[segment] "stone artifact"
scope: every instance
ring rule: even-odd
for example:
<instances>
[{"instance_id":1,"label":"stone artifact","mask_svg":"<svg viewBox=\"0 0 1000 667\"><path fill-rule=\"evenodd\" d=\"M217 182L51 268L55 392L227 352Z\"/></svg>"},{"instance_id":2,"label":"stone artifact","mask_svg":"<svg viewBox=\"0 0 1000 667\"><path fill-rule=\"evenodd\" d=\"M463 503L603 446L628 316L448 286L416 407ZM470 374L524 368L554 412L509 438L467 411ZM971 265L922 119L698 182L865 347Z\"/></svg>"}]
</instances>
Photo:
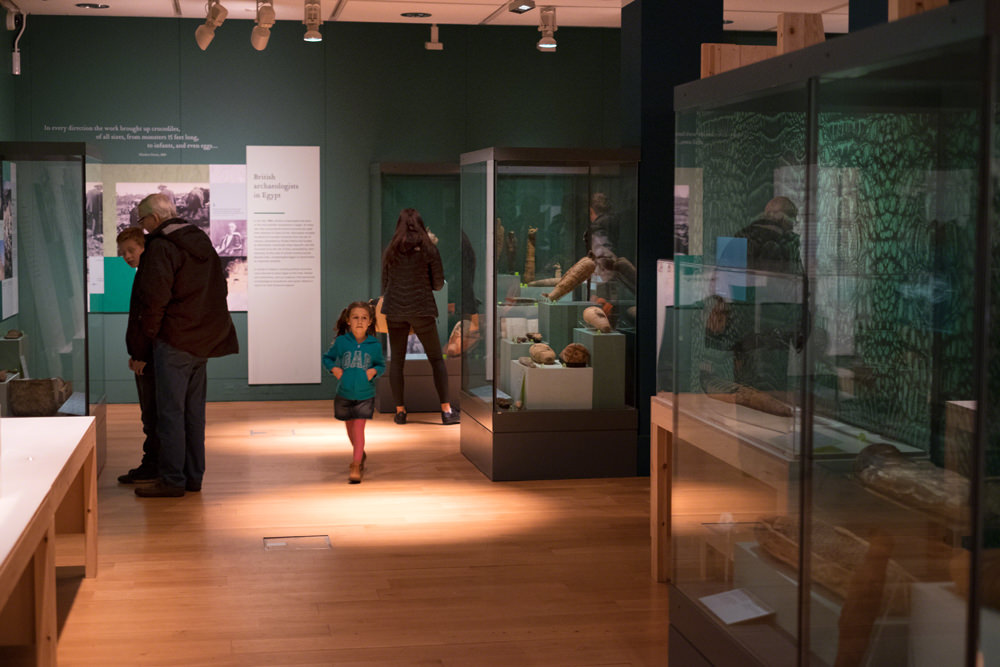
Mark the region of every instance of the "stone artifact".
<instances>
[{"instance_id":1,"label":"stone artifact","mask_svg":"<svg viewBox=\"0 0 1000 667\"><path fill-rule=\"evenodd\" d=\"M480 341L481 335L477 326L470 320L461 320L455 324L445 348L445 353L450 356L457 356L469 351Z\"/></svg>"},{"instance_id":2,"label":"stone artifact","mask_svg":"<svg viewBox=\"0 0 1000 667\"><path fill-rule=\"evenodd\" d=\"M607 316L602 308L595 306L591 306L584 309L582 316L585 322L589 327L594 328L603 333L608 333L612 332L612 328Z\"/></svg>"},{"instance_id":3,"label":"stone artifact","mask_svg":"<svg viewBox=\"0 0 1000 667\"><path fill-rule=\"evenodd\" d=\"M503 396L498 396L496 399L497 406L502 409L509 409L512 404L511 399Z\"/></svg>"},{"instance_id":4,"label":"stone artifact","mask_svg":"<svg viewBox=\"0 0 1000 667\"><path fill-rule=\"evenodd\" d=\"M535 343L529 349L530 359L538 364L551 365L556 363L556 355L554 351L548 344L542 343Z\"/></svg>"},{"instance_id":5,"label":"stone artifact","mask_svg":"<svg viewBox=\"0 0 1000 667\"><path fill-rule=\"evenodd\" d=\"M630 290L634 293L636 289L637 272L635 266L627 259L623 257L617 257L614 261L614 269L617 273L622 283Z\"/></svg>"},{"instance_id":6,"label":"stone artifact","mask_svg":"<svg viewBox=\"0 0 1000 667\"><path fill-rule=\"evenodd\" d=\"M555 286L560 282L561 278L559 277L553 277L551 278L537 279L526 283L527 286L535 287L546 286Z\"/></svg>"},{"instance_id":7,"label":"stone artifact","mask_svg":"<svg viewBox=\"0 0 1000 667\"><path fill-rule=\"evenodd\" d=\"M553 264L554 272L554 277L526 281L526 285L534 287L543 286L554 286L558 284L562 277L561 265L558 263Z\"/></svg>"},{"instance_id":8,"label":"stone artifact","mask_svg":"<svg viewBox=\"0 0 1000 667\"><path fill-rule=\"evenodd\" d=\"M537 367L537 365L530 356L523 356L518 358L518 362L522 365L531 368Z\"/></svg>"},{"instance_id":9,"label":"stone artifact","mask_svg":"<svg viewBox=\"0 0 1000 667\"><path fill-rule=\"evenodd\" d=\"M523 282L527 283L535 280L535 252L537 228L530 227L528 230L527 239L526 257L523 278Z\"/></svg>"},{"instance_id":10,"label":"stone artifact","mask_svg":"<svg viewBox=\"0 0 1000 667\"><path fill-rule=\"evenodd\" d=\"M810 523L811 560L810 565L812 579L842 598L846 596L852 573L860 566L871 547L869 543L846 529L828 524L814 518ZM771 515L759 518L754 530L754 534L760 546L767 554L791 568L797 570L799 559L799 526L797 520L783 515ZM909 609L909 585L916 579L893 561L889 560L886 568L883 601L888 602L890 614L907 614Z\"/></svg>"},{"instance_id":11,"label":"stone artifact","mask_svg":"<svg viewBox=\"0 0 1000 667\"><path fill-rule=\"evenodd\" d=\"M528 332L526 335L526 339L534 343L539 343L543 342L543 337L541 333L537 332Z\"/></svg>"},{"instance_id":12,"label":"stone artifact","mask_svg":"<svg viewBox=\"0 0 1000 667\"><path fill-rule=\"evenodd\" d=\"M20 330L15 329L11 329L6 332L4 339L16 339L20 338L23 334Z\"/></svg>"},{"instance_id":13,"label":"stone artifact","mask_svg":"<svg viewBox=\"0 0 1000 667\"><path fill-rule=\"evenodd\" d=\"M711 378L704 383L705 395L712 399L744 406L759 411L783 417L792 417L794 413L793 407L765 392L749 386L717 378Z\"/></svg>"},{"instance_id":14,"label":"stone artifact","mask_svg":"<svg viewBox=\"0 0 1000 667\"><path fill-rule=\"evenodd\" d=\"M563 275L552 291L543 295L554 301L568 293L587 280L594 272L596 268L596 263L591 257L586 256L581 259Z\"/></svg>"},{"instance_id":15,"label":"stone artifact","mask_svg":"<svg viewBox=\"0 0 1000 667\"><path fill-rule=\"evenodd\" d=\"M48 378L44 379L13 379L8 385L8 403L11 416L29 417L54 416L72 394L72 383L64 381L60 378Z\"/></svg>"},{"instance_id":16,"label":"stone artifact","mask_svg":"<svg viewBox=\"0 0 1000 667\"><path fill-rule=\"evenodd\" d=\"M589 351L584 345L577 343L569 343L562 351L559 356L562 361L569 367L584 367L589 363L590 355Z\"/></svg>"},{"instance_id":17,"label":"stone artifact","mask_svg":"<svg viewBox=\"0 0 1000 667\"><path fill-rule=\"evenodd\" d=\"M886 443L876 443L866 447L857 455L854 465L854 475L864 486L904 504L956 521L968 521L969 479L952 471L938 467L925 460L913 460L905 456L893 445Z\"/></svg>"}]
</instances>

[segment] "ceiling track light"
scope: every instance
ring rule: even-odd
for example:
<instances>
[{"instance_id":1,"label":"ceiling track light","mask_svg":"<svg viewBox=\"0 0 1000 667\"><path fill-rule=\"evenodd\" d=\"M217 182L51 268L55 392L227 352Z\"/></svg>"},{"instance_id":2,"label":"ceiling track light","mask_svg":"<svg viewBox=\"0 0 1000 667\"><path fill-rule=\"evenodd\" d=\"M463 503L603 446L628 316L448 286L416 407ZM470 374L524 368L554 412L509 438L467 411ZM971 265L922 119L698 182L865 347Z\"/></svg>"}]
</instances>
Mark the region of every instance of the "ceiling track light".
<instances>
[{"instance_id":1,"label":"ceiling track light","mask_svg":"<svg viewBox=\"0 0 1000 667\"><path fill-rule=\"evenodd\" d=\"M273 6L273 0L256 0L257 4L256 15L256 25L252 31L250 41L254 49L261 51L265 49L270 37L270 30L275 22L275 12Z\"/></svg>"},{"instance_id":2,"label":"ceiling track light","mask_svg":"<svg viewBox=\"0 0 1000 667\"><path fill-rule=\"evenodd\" d=\"M535 8L535 4L534 0L512 0L508 6L508 11L514 13L522 14Z\"/></svg>"},{"instance_id":3,"label":"ceiling track light","mask_svg":"<svg viewBox=\"0 0 1000 667\"><path fill-rule=\"evenodd\" d=\"M538 29L542 34L542 36L535 47L540 51L553 53L556 51L557 43L554 37L554 32L559 29L556 24L556 11L555 7L547 6L540 9L540 23Z\"/></svg>"},{"instance_id":4,"label":"ceiling track light","mask_svg":"<svg viewBox=\"0 0 1000 667\"><path fill-rule=\"evenodd\" d=\"M322 41L322 34L318 31L322 22L321 13L321 7L318 0L304 0L304 17L303 22L307 28L303 38L306 42L318 42Z\"/></svg>"},{"instance_id":5,"label":"ceiling track light","mask_svg":"<svg viewBox=\"0 0 1000 667\"><path fill-rule=\"evenodd\" d=\"M437 24L432 24L430 30L430 41L424 43L425 50L434 50L438 51L443 50L444 46L439 40L439 33Z\"/></svg>"},{"instance_id":6,"label":"ceiling track light","mask_svg":"<svg viewBox=\"0 0 1000 667\"><path fill-rule=\"evenodd\" d=\"M198 46L205 51L214 38L216 28L222 25L228 15L228 10L217 0L209 0L206 4L206 19L205 24L197 28L195 34L196 41Z\"/></svg>"}]
</instances>

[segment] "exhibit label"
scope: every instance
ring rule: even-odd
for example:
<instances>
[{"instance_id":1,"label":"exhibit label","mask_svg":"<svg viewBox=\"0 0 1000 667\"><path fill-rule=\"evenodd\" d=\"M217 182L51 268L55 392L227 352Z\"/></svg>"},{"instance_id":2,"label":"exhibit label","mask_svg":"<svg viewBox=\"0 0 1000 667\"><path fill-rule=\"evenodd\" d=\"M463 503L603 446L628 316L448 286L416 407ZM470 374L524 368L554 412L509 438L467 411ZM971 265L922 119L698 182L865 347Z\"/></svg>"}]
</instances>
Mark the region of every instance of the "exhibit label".
<instances>
[{"instance_id":1,"label":"exhibit label","mask_svg":"<svg viewBox=\"0 0 1000 667\"><path fill-rule=\"evenodd\" d=\"M248 146L246 150L246 203L248 254L248 379L250 384L295 384L320 383L321 325L320 198L319 147Z\"/></svg>"}]
</instances>

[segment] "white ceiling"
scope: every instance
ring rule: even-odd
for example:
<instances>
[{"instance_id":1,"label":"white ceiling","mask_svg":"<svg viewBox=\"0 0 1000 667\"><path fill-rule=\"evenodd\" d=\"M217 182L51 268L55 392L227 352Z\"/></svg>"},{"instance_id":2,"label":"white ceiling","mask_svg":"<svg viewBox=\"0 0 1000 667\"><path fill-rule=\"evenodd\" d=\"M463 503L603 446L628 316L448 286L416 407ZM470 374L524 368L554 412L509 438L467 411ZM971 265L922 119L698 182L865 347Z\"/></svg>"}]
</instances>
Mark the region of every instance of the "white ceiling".
<instances>
[{"instance_id":1,"label":"white ceiling","mask_svg":"<svg viewBox=\"0 0 1000 667\"><path fill-rule=\"evenodd\" d=\"M506 11L508 1L495 0L321 0L324 21L485 25L538 25L538 8L520 15ZM835 0L724 0L724 20L733 22L725 26L726 30L775 31L778 14L782 12L822 13L825 31L829 33L847 32L848 2ZM206 0L94 0L109 7L105 9L91 9L76 7L83 0L0 0L4 6L16 5L25 14L108 16L201 18L205 16ZM619 28L621 8L633 0L536 0L536 5L556 7L557 25ZM302 22L303 0L273 0L277 19ZM228 19L254 19L257 0L221 0L229 12ZM405 18L400 15L405 12L422 12L432 15L426 18ZM678 0L653 0L667 2Z\"/></svg>"}]
</instances>

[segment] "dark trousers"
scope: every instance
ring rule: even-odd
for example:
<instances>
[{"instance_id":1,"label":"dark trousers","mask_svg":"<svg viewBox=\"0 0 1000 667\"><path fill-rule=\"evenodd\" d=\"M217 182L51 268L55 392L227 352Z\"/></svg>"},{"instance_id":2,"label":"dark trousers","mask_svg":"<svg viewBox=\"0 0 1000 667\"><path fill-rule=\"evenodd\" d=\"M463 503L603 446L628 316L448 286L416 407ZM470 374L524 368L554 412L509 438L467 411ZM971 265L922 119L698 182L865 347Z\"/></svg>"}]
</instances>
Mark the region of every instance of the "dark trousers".
<instances>
[{"instance_id":1,"label":"dark trousers","mask_svg":"<svg viewBox=\"0 0 1000 667\"><path fill-rule=\"evenodd\" d=\"M142 375L134 373L139 403L141 420L145 437L143 444L143 454L140 467L154 472L158 472L158 462L160 445L157 429L157 411L154 362L150 362L145 365Z\"/></svg>"},{"instance_id":2,"label":"dark trousers","mask_svg":"<svg viewBox=\"0 0 1000 667\"><path fill-rule=\"evenodd\" d=\"M404 366L407 340L411 326L423 346L432 369L434 385L441 404L449 402L447 370L443 359L440 339L437 332L436 319L432 317L416 317L409 319L395 319L387 317L387 325L391 358L389 372L390 385L395 405L404 406Z\"/></svg>"},{"instance_id":3,"label":"dark trousers","mask_svg":"<svg viewBox=\"0 0 1000 667\"><path fill-rule=\"evenodd\" d=\"M160 442L159 475L166 484L177 486L193 485L200 486L205 472L205 410L207 382L206 369L207 359L193 355L173 347L158 338L154 344L154 354L156 381L156 396L158 423L157 428Z\"/></svg>"}]
</instances>

